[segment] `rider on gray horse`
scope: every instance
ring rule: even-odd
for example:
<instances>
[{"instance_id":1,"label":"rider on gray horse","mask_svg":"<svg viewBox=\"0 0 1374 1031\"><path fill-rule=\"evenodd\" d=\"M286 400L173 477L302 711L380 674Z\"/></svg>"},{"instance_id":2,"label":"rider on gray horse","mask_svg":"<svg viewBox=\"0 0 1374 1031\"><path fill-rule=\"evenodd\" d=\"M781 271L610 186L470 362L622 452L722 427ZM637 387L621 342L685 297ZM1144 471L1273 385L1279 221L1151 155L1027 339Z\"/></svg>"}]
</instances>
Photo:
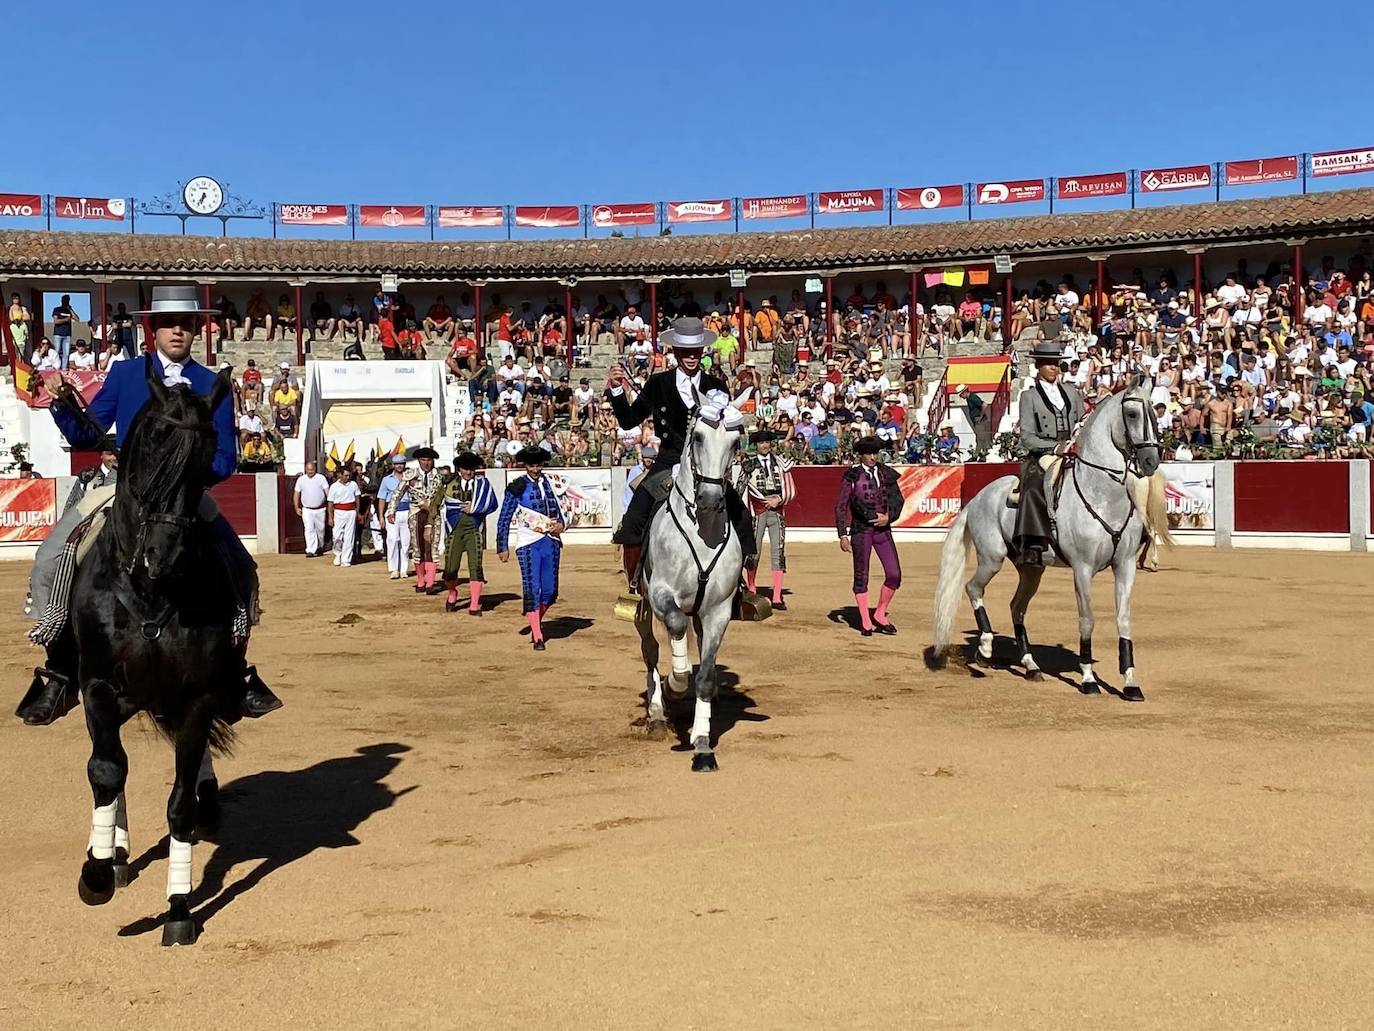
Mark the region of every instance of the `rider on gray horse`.
<instances>
[{"instance_id":1,"label":"rider on gray horse","mask_svg":"<svg viewBox=\"0 0 1374 1031\"><path fill-rule=\"evenodd\" d=\"M1019 402L1020 440L1026 451L1021 470L1020 498L1013 543L1022 565L1043 566L1043 551L1052 544L1052 530L1044 484L1044 473L1040 464L1043 457L1063 450L1084 413L1083 399L1072 385L1059 382L1062 358L1060 346L1051 338L1037 343L1030 353L1035 363L1037 375L1033 386L1022 390Z\"/></svg>"},{"instance_id":2,"label":"rider on gray horse","mask_svg":"<svg viewBox=\"0 0 1374 1031\"><path fill-rule=\"evenodd\" d=\"M691 414L712 391L729 392L725 382L701 370L702 352L716 340L716 333L706 330L700 318L680 318L659 339L673 350L678 367L650 376L633 402L625 392L630 380L622 364L612 365L607 380L612 408L622 429L634 428L651 416L661 445L652 470L636 488L613 539L623 547L625 570L632 594L637 591L636 575L644 540L654 508L671 491L673 467L681 460ZM734 532L738 535L747 564L755 560L757 550L753 523L742 500L733 484L726 484L727 512Z\"/></svg>"}]
</instances>

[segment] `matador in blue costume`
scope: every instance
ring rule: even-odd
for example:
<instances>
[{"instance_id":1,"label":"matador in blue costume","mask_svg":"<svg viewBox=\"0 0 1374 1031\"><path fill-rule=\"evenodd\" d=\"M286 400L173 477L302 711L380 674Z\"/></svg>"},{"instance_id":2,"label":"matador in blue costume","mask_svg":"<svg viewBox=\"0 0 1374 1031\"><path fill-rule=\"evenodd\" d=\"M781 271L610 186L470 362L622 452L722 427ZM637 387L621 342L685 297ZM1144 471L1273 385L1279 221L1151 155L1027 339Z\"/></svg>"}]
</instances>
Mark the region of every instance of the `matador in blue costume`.
<instances>
[{"instance_id":1,"label":"matador in blue costume","mask_svg":"<svg viewBox=\"0 0 1374 1031\"><path fill-rule=\"evenodd\" d=\"M536 652L546 650L542 621L549 608L557 599L564 519L551 482L542 470L552 455L545 448L531 445L514 456L526 468L526 474L508 482L498 521L497 536L498 557L503 563L509 561L513 534L516 555L521 573L523 605Z\"/></svg>"}]
</instances>

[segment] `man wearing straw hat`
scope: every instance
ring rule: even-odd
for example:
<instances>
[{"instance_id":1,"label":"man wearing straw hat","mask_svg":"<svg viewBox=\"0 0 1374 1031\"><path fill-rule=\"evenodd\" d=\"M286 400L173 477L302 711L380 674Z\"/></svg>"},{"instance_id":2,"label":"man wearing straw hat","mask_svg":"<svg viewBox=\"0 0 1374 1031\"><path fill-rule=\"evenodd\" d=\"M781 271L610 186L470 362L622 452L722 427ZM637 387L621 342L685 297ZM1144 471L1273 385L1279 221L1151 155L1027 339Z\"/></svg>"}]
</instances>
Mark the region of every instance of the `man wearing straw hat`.
<instances>
[{"instance_id":1,"label":"man wearing straw hat","mask_svg":"<svg viewBox=\"0 0 1374 1031\"><path fill-rule=\"evenodd\" d=\"M103 510L113 501L115 487L111 485L89 491L83 500L65 513L37 553L31 579L29 614L38 622L29 637L47 646L47 664L35 670L33 681L15 713L28 725L45 725L58 719L76 703L74 647L65 626L69 597L54 596L55 571L71 535L82 523L103 518ZM53 396L51 413L59 429L74 449L99 448L112 424L115 428L115 445L122 447L129 428L151 398L143 361L127 361L114 364L88 408L58 375L43 383ZM133 313L145 317L147 334L154 346L149 358L167 386L185 385L198 395L209 397L216 383L216 374L195 361L189 354L206 315L215 313L201 306L195 285L154 286L150 309ZM212 524L216 545L241 593L240 604L246 608L250 623L256 619L256 566L233 530L206 494L200 513ZM217 483L235 472L239 458L232 399L227 393L213 414L216 436L213 473ZM253 667L245 666L245 691L242 715L257 718L281 706L281 701L259 680Z\"/></svg>"}]
</instances>

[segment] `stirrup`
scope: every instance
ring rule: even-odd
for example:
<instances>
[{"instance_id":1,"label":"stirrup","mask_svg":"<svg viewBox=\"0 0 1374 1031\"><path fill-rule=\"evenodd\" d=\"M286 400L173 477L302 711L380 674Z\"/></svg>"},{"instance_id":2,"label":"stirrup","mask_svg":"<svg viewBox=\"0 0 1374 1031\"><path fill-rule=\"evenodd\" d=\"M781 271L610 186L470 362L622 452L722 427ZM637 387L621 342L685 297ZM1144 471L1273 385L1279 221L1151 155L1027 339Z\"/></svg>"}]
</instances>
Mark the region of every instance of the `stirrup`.
<instances>
[{"instance_id":1,"label":"stirrup","mask_svg":"<svg viewBox=\"0 0 1374 1031\"><path fill-rule=\"evenodd\" d=\"M773 609L771 601L768 596L743 588L736 593L732 611L732 619L741 621L756 622L761 622L767 619L772 615Z\"/></svg>"},{"instance_id":2,"label":"stirrup","mask_svg":"<svg viewBox=\"0 0 1374 1031\"><path fill-rule=\"evenodd\" d=\"M71 679L46 667L37 667L30 685L14 713L28 726L45 726L54 723L72 709L78 701L79 693Z\"/></svg>"},{"instance_id":3,"label":"stirrup","mask_svg":"<svg viewBox=\"0 0 1374 1031\"><path fill-rule=\"evenodd\" d=\"M624 621L634 622L637 620L640 607L643 602L642 596L632 591L627 591L618 596L614 606L614 617Z\"/></svg>"}]
</instances>

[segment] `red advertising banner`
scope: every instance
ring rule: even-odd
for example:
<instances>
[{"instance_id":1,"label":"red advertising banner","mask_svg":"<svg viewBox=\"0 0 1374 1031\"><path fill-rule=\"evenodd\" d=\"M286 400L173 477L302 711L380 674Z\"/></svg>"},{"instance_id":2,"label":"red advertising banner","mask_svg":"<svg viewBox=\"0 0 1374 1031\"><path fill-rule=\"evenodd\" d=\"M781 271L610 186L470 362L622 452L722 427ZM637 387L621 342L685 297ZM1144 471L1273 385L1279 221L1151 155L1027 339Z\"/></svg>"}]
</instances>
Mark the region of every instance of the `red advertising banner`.
<instances>
[{"instance_id":1,"label":"red advertising banner","mask_svg":"<svg viewBox=\"0 0 1374 1031\"><path fill-rule=\"evenodd\" d=\"M426 211L424 205L359 205L359 224L363 226L392 228L407 227L422 227L427 225Z\"/></svg>"},{"instance_id":2,"label":"red advertising banner","mask_svg":"<svg viewBox=\"0 0 1374 1031\"><path fill-rule=\"evenodd\" d=\"M0 481L0 542L41 542L56 524L56 482L51 479L28 480L4 479Z\"/></svg>"},{"instance_id":3,"label":"red advertising banner","mask_svg":"<svg viewBox=\"0 0 1374 1031\"><path fill-rule=\"evenodd\" d=\"M123 221L126 215L127 201L123 198L94 198L59 196L53 198L53 217L66 219Z\"/></svg>"},{"instance_id":4,"label":"red advertising banner","mask_svg":"<svg viewBox=\"0 0 1374 1031\"><path fill-rule=\"evenodd\" d=\"M880 212L885 210L885 198L883 189L822 192L817 195L816 214L832 214L856 212Z\"/></svg>"},{"instance_id":5,"label":"red advertising banner","mask_svg":"<svg viewBox=\"0 0 1374 1031\"><path fill-rule=\"evenodd\" d=\"M1213 185L1212 166L1207 164L1141 170L1139 178L1139 187L1144 193L1182 190L1209 187Z\"/></svg>"},{"instance_id":6,"label":"red advertising banner","mask_svg":"<svg viewBox=\"0 0 1374 1031\"><path fill-rule=\"evenodd\" d=\"M899 483L904 499L902 515L893 525L899 528L946 527L953 523L961 511L963 470L961 465L947 466L912 466L898 469Z\"/></svg>"},{"instance_id":7,"label":"red advertising banner","mask_svg":"<svg viewBox=\"0 0 1374 1031\"><path fill-rule=\"evenodd\" d=\"M1056 196L1060 199L1073 199L1122 195L1129 191L1127 172L1111 173L1083 176L1063 177L1056 179Z\"/></svg>"},{"instance_id":8,"label":"red advertising banner","mask_svg":"<svg viewBox=\"0 0 1374 1031\"><path fill-rule=\"evenodd\" d=\"M980 183L976 187L976 202L981 205L1016 203L1044 200L1046 194L1044 179Z\"/></svg>"},{"instance_id":9,"label":"red advertising banner","mask_svg":"<svg viewBox=\"0 0 1374 1031\"><path fill-rule=\"evenodd\" d=\"M1240 161L1229 161L1224 163L1224 183L1229 186L1291 180L1298 178L1298 157L1294 155L1280 157Z\"/></svg>"},{"instance_id":10,"label":"red advertising banner","mask_svg":"<svg viewBox=\"0 0 1374 1031\"><path fill-rule=\"evenodd\" d=\"M768 219L803 216L808 215L808 199L806 195L783 196L742 199L741 214L744 219Z\"/></svg>"},{"instance_id":11,"label":"red advertising banner","mask_svg":"<svg viewBox=\"0 0 1374 1031\"><path fill-rule=\"evenodd\" d=\"M522 226L546 228L573 227L581 223L581 209L575 205L537 207L533 206L516 206L515 211L515 225Z\"/></svg>"},{"instance_id":12,"label":"red advertising banner","mask_svg":"<svg viewBox=\"0 0 1374 1031\"><path fill-rule=\"evenodd\" d=\"M505 208L501 206L440 206L438 210L438 225L443 228L486 227L497 227L505 225Z\"/></svg>"},{"instance_id":13,"label":"red advertising banner","mask_svg":"<svg viewBox=\"0 0 1374 1031\"><path fill-rule=\"evenodd\" d=\"M338 204L278 204L278 222L288 225L349 225L349 215L347 206Z\"/></svg>"},{"instance_id":14,"label":"red advertising banner","mask_svg":"<svg viewBox=\"0 0 1374 1031\"><path fill-rule=\"evenodd\" d=\"M899 188L896 192L896 205L899 210L909 210L932 209L960 206L964 205L964 187L960 185L947 185L945 186L930 186L918 188Z\"/></svg>"},{"instance_id":15,"label":"red advertising banner","mask_svg":"<svg viewBox=\"0 0 1374 1031\"><path fill-rule=\"evenodd\" d=\"M680 202L667 202L667 220L671 223L686 223L728 221L733 218L733 201L728 199Z\"/></svg>"},{"instance_id":16,"label":"red advertising banner","mask_svg":"<svg viewBox=\"0 0 1374 1031\"><path fill-rule=\"evenodd\" d=\"M1374 148L1316 153L1311 154L1311 174L1315 177L1321 177L1374 171ZM4 195L0 195L1 202Z\"/></svg>"},{"instance_id":17,"label":"red advertising banner","mask_svg":"<svg viewBox=\"0 0 1374 1031\"><path fill-rule=\"evenodd\" d=\"M0 193L0 217L35 217L42 215L42 197L38 194L24 194Z\"/></svg>"},{"instance_id":18,"label":"red advertising banner","mask_svg":"<svg viewBox=\"0 0 1374 1031\"><path fill-rule=\"evenodd\" d=\"M599 204L592 207L592 224L597 227L604 228L631 225L648 225L656 223L658 218L656 204L649 203L615 204Z\"/></svg>"}]
</instances>

